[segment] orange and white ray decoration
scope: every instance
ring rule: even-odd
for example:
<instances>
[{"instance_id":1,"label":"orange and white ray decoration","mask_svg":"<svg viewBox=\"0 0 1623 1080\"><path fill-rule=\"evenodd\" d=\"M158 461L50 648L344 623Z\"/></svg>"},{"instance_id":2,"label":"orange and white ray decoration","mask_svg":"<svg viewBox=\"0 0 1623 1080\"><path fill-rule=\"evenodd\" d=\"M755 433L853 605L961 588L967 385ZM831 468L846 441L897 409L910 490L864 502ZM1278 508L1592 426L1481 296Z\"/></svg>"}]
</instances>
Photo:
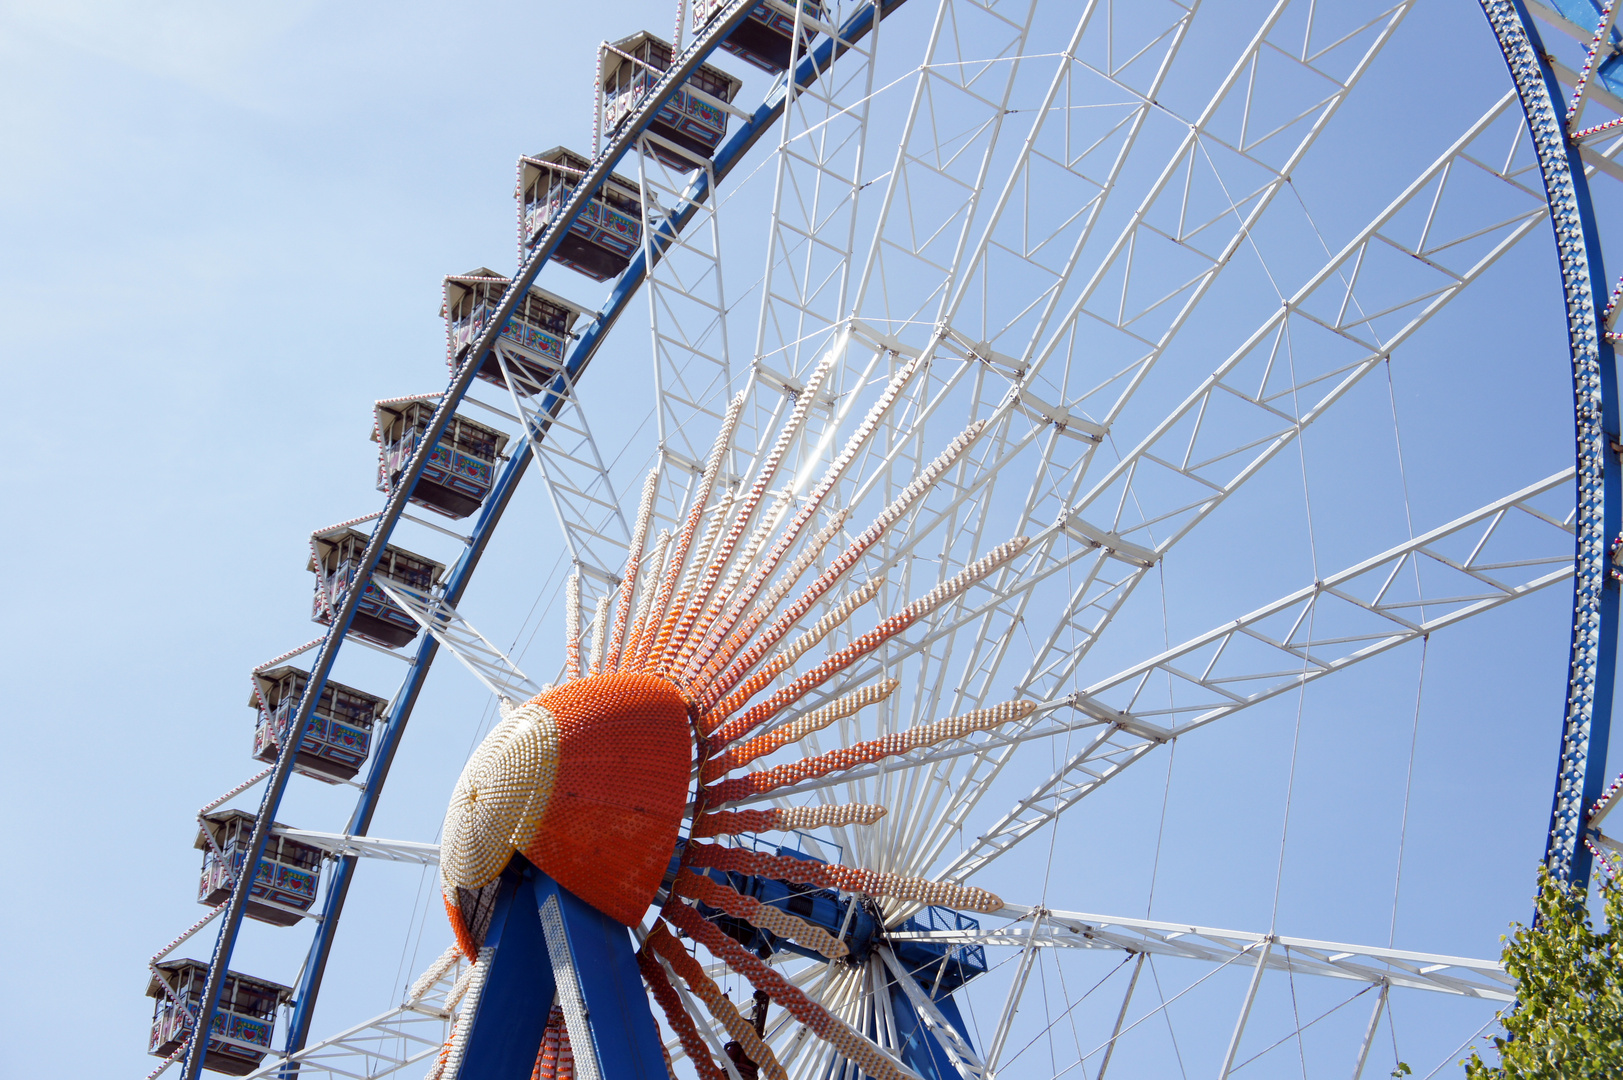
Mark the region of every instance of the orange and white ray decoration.
<instances>
[{"instance_id":1,"label":"orange and white ray decoration","mask_svg":"<svg viewBox=\"0 0 1623 1080\"><path fill-rule=\"evenodd\" d=\"M477 961L501 873L518 853L595 909L632 928L642 924L676 861L676 873L638 953L638 968L702 1080L725 1078L698 1025L718 1026L773 1080L785 1076L782 1066L678 937L704 948L870 1077L899 1080L912 1075L905 1067L727 935L705 912L725 913L830 957L845 956L849 947L826 930L734 890L720 880L725 870L867 895L993 913L1003 902L983 889L759 852L712 839L778 830L872 825L887 812L880 805L790 805L799 784L1015 722L1033 714L1031 702L1010 702L753 771L739 771L890 698L900 684L885 677L797 714L800 701L1021 554L1026 538L1007 540L941 584L797 672L809 651L876 601L883 579L852 580L865 554L978 438L980 422L956 437L868 527L831 550L848 517L846 510L819 511L919 366L905 363L823 475L804 496L767 495L827 370L821 366L746 491L712 497L743 398L734 398L677 534L661 534L644 554L656 482L645 485L623 582L593 613L585 651L577 577L566 595L565 682L504 710L501 721L472 755L453 793L444 826L440 867L444 900L460 951ZM560 1023L549 1023L535 1075L553 1078L570 1074L568 1041ZM724 809L727 804L772 794L773 809ZM835 551L815 581L796 592L799 580L829 550ZM683 1001L701 1001L710 1019L689 1015Z\"/></svg>"}]
</instances>

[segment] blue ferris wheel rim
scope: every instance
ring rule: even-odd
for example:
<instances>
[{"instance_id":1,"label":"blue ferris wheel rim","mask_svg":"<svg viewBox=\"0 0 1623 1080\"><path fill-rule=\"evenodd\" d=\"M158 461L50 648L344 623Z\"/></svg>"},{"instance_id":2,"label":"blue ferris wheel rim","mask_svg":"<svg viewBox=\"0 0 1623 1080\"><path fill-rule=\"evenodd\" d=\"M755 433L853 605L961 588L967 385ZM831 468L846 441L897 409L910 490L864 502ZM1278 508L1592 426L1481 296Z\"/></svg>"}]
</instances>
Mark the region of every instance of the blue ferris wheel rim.
<instances>
[{"instance_id":1,"label":"blue ferris wheel rim","mask_svg":"<svg viewBox=\"0 0 1623 1080\"><path fill-rule=\"evenodd\" d=\"M1619 433L1615 356L1595 297L1606 295L1607 283L1594 208L1576 139L1569 137L1567 118L1557 105L1560 89L1546 49L1522 0L1480 0L1520 99L1543 179L1561 273L1573 379L1578 521L1568 693L1544 862L1551 875L1587 892L1594 858L1586 835L1589 810L1603 794L1616 664L1619 593L1610 565L1610 540L1623 532L1623 478L1616 464Z\"/></svg>"}]
</instances>

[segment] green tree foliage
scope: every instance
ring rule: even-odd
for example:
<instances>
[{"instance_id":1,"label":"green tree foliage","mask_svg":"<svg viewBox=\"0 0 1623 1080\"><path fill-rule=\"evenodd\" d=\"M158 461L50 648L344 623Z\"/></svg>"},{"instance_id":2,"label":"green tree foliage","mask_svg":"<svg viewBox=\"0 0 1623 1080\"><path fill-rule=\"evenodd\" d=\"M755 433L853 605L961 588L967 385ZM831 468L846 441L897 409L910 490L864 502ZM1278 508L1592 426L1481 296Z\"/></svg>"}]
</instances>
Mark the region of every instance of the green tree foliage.
<instances>
[{"instance_id":1,"label":"green tree foliage","mask_svg":"<svg viewBox=\"0 0 1623 1080\"><path fill-rule=\"evenodd\" d=\"M1518 1002L1500 1018L1505 1034L1494 1039L1499 1059L1498 1065L1486 1065L1474 1051L1464 1064L1468 1080L1570 1080L1623 1077L1623 890L1611 886L1602 889L1606 928L1597 932L1581 899L1541 868L1535 927L1517 924L1502 953L1507 970L1517 981Z\"/></svg>"}]
</instances>

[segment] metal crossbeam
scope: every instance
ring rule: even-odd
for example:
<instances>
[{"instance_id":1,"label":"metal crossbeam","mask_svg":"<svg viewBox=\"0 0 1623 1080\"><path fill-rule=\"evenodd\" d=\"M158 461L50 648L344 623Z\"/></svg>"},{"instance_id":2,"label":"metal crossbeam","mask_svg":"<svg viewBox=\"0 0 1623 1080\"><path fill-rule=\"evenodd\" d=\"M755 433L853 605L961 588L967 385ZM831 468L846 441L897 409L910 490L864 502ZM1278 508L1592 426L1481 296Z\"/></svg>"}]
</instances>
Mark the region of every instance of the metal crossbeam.
<instances>
[{"instance_id":1,"label":"metal crossbeam","mask_svg":"<svg viewBox=\"0 0 1623 1080\"><path fill-rule=\"evenodd\" d=\"M494 352L509 391L510 400L529 437L525 440L538 467L574 564L582 570L583 596L589 608L618 582L630 547L630 534L620 502L581 403L577 387L564 366L542 356L511 349L498 340ZM543 379L532 376L520 359L531 365L543 364Z\"/></svg>"},{"instance_id":2,"label":"metal crossbeam","mask_svg":"<svg viewBox=\"0 0 1623 1080\"><path fill-rule=\"evenodd\" d=\"M1498 169L1473 167L1468 152L1477 135L1488 130L1513 99L1507 96L1254 332L1240 348L1069 508L1072 529L1079 518L1099 533L1134 541L1161 558L1277 453L1289 444L1544 217L1542 200ZM1068 678L1144 576L1146 560L1121 560L1096 542L1064 618L1055 624L1021 684L1053 688ZM1434 231L1429 221L1419 236L1398 236L1393 227L1402 210L1418 199L1449 203L1459 186L1447 184L1454 171L1495 175L1530 197L1525 210L1462 233ZM1395 253L1430 276L1415 293L1377 313L1364 309L1357 299L1361 274L1373 274ZM1218 429L1206 417L1237 408L1255 422ZM1486 253L1453 266L1468 240L1486 240Z\"/></svg>"},{"instance_id":3,"label":"metal crossbeam","mask_svg":"<svg viewBox=\"0 0 1623 1080\"><path fill-rule=\"evenodd\" d=\"M643 220L643 256L650 269L645 286L649 312L661 484L654 504L653 529L678 530L687 498L704 466L714 432L719 428L733 389L723 270L720 205L712 163L652 133L644 133L635 150Z\"/></svg>"},{"instance_id":4,"label":"metal crossbeam","mask_svg":"<svg viewBox=\"0 0 1623 1080\"><path fill-rule=\"evenodd\" d=\"M1010 847L1056 817L1160 743L1436 631L1572 577L1571 522L1540 509L1538 500L1573 483L1570 468L1335 574L1092 685L1072 696L1073 706L1103 726L1102 734L1072 757L950 863L941 876L954 881L969 878ZM1156 676L1170 676L1177 688L1167 707L1141 707L1139 696ZM968 802L957 805L947 817L961 826ZM1428 585L1438 591L1409 591Z\"/></svg>"},{"instance_id":5,"label":"metal crossbeam","mask_svg":"<svg viewBox=\"0 0 1623 1080\"><path fill-rule=\"evenodd\" d=\"M1498 961L1349 944L1142 919L1069 912L1008 905L1002 911L1021 920L997 929L898 932L888 935L895 940L921 940L961 946L974 945L1017 948L1050 947L1113 950L1177 957L1219 964L1230 963L1242 954L1272 943L1264 962L1265 969L1418 989L1501 1002L1514 1001L1514 981ZM1040 910L1043 920L1034 928L1026 921Z\"/></svg>"},{"instance_id":6,"label":"metal crossbeam","mask_svg":"<svg viewBox=\"0 0 1623 1080\"><path fill-rule=\"evenodd\" d=\"M1062 163L1078 181L1096 182L1102 198L1125 189L1109 181L1133 154L1132 139L1090 159L1068 126L1069 108L1034 108L1030 128L997 197L972 210L973 183L963 183L963 199L945 197L930 208L898 208L908 181L899 173L891 180L870 260L929 259L932 240L958 249L956 279L941 292L934 332L924 344L898 322L895 296L858 302L852 340L903 355L923 355L931 362L907 392L907 422L879 432L869 454L883 458L849 500L852 505L915 471L923 448L915 434L955 393L975 395L966 412L992 421L957 473L941 480L914 521L881 539L869 552L866 564L875 575L907 564L908 574L894 573L880 604L893 607L905 588L916 587L926 537L931 573L946 577L1010 532L1007 497L994 489L1006 463L1039 455L1032 480L1013 531L1035 536L1033 545L1017 564L970 591L913 635L896 639L851 674L851 683L914 656L931 672L968 666L967 678L924 680L910 709L915 716L942 715L982 705L994 686L1006 693L1008 650L1027 637L1013 626L1041 628L1039 641L1070 632L1073 615L1100 633L1115 611L1109 601L1124 599L1146 564L1165 552L1156 535L1127 536L1130 524L1097 519L1079 511L1093 451L1208 287L1246 243L1251 226L1391 34L1409 6L1400 3L1337 41L1352 46L1351 67L1329 72L1325 52L1310 52L1275 25L1284 7L1274 11L1200 115L1199 135L1162 160L1165 149L1149 141L1133 167L1150 167L1161 179L1111 245L1105 264L1084 265L1096 212L1064 225L1065 241L1055 247L1018 234L1030 221L1021 203L1031 162ZM946 770L909 789L917 810L874 829L872 839L852 838L866 859L870 850L887 866L900 852L938 853L951 828L935 828L943 800L982 784ZM1087 79L1114 79L1125 100L1145 106L1184 36L1186 14L1180 10L1143 46L1152 62L1133 73L1129 62L1103 69L1077 59L1075 40L1057 63L1045 102L1057 103ZM1144 269L1169 238L1201 259L1204 268L1173 301L1130 309L1104 299L1113 257ZM1121 377L1107 380L1108 400L1092 390L1055 392L1043 365L1061 366L1078 344L1078 327L1096 331L1111 326L1137 357ZM1040 313L990 319L972 303L981 291L964 273L987 274L1014 250L1056 282ZM943 190L979 175L982 132L977 129L953 155L930 160L904 139L896 168L933 171ZM1084 587L1095 589L1055 624L1026 610L1043 581L1079 570ZM1227 105L1268 94L1298 122L1278 131L1234 130ZM1320 84L1307 96L1302 84L1280 87L1253 78L1258 57L1282 49ZM986 63L977 86L954 86L969 108L996 108L1004 75L1013 60ZM1190 183L1233 194L1231 212L1206 222L1190 212ZM1448 262L1458 235L1400 239L1421 263ZM1043 664L1022 687L1041 699L1064 690L1068 672ZM1077 33L1083 45L1109 35L1097 8L1083 13ZM1521 235L1517 218L1491 237L1507 246ZM1277 414L1279 396L1271 385L1260 395L1263 412ZM1454 294L1434 298L1413 321L1418 326ZM1287 392L1323 391L1320 372ZM1258 465L1301 430L1299 423L1275 446L1262 446ZM1336 402L1354 380L1334 384L1322 407ZM977 56L996 54L1003 38L988 39ZM1263 180L1233 184L1234 175L1251 169ZM1467 265L1457 280L1473 281L1480 268ZM1340 328L1356 336L1359 310ZM851 365L861 378L874 378L857 357ZM1138 131L1129 108L1121 132ZM874 720L880 725L905 723L899 714ZM931 92L948 82L932 69ZM1488 172L1518 182L1507 166ZM1341 263L1333 259L1319 279L1334 275ZM1240 470L1234 488L1256 471ZM1360 238L1369 242L1384 217ZM1417 180L1412 196L1436 174ZM1482 127L1510 105L1508 97ZM1046 526L1062 516L1068 529ZM1527 217L1538 214L1534 192ZM1078 297L1072 281L1087 281Z\"/></svg>"},{"instance_id":7,"label":"metal crossbeam","mask_svg":"<svg viewBox=\"0 0 1623 1080\"><path fill-rule=\"evenodd\" d=\"M523 701L538 694L541 690L507 656L504 652L481 635L448 602L432 593L377 574L373 582L426 630L468 670L499 699Z\"/></svg>"},{"instance_id":8,"label":"metal crossbeam","mask_svg":"<svg viewBox=\"0 0 1623 1080\"><path fill-rule=\"evenodd\" d=\"M989 693L1007 694L1009 651L1044 624L1051 626L1018 689L1040 699L1061 695L1091 643L1106 629L1146 569L1078 538L1071 515L1164 556L1176 543L1345 395L1545 217L1545 207L1523 164L1506 158L1499 137L1516 133L1506 114L1515 97L1507 94L1319 271L1104 479L1089 481L1084 465L1044 456L1015 529L1033 537L1021 558L938 614L924 632L896 639L852 672L852 683L918 654L965 671L921 703L920 714L947 715L983 705ZM901 540L871 558L878 573L931 537L966 537L978 544L993 507L989 464L1029 451L1042 439L1044 455L1069 442L1031 424L999 428L997 415L976 449L982 463L979 477L943 491ZM1351 273L1372 253L1400 250L1443 286L1426 285L1410 305L1375 328L1356 303ZM1526 199L1526 212L1478 224L1457 213L1454 172L1488 176ZM960 823L954 814L920 814L915 834L891 849L914 853L923 867L945 850ZM940 799L972 800L1009 760L1005 755L977 761L971 775L939 770L931 781ZM1252 410L1266 437L1199 426L1211 402L1232 411L1237 402ZM1397 228L1400 213L1415 202L1432 209L1421 230ZM1069 600L1055 603L1043 586L1061 578L1076 585ZM1294 370L1275 355L1289 340L1296 351ZM1430 224L1445 210L1451 214L1449 234ZM996 522L999 539L1013 531L1004 517ZM1174 473L1185 491L1163 481ZM1190 423L1201 439L1190 443Z\"/></svg>"},{"instance_id":9,"label":"metal crossbeam","mask_svg":"<svg viewBox=\"0 0 1623 1080\"><path fill-rule=\"evenodd\" d=\"M319 848L334 856L351 856L422 865L438 865L440 857L440 844L384 839L373 837L305 830L278 825L273 827L273 834Z\"/></svg>"},{"instance_id":10,"label":"metal crossbeam","mask_svg":"<svg viewBox=\"0 0 1623 1080\"><path fill-rule=\"evenodd\" d=\"M307 1046L288 1057L272 1057L249 1075L249 1080L268 1077L339 1078L346 1080L376 1080L422 1062L439 1052L448 1037L452 1012L446 1000L456 980L457 968L445 973L417 999L401 1005L327 1039Z\"/></svg>"},{"instance_id":11,"label":"metal crossbeam","mask_svg":"<svg viewBox=\"0 0 1623 1080\"><path fill-rule=\"evenodd\" d=\"M1021 813L1043 813L1043 823L1161 743L1415 639L1571 578L1570 524L1537 505L1572 482L1573 470L1566 470L1334 574L1074 693L1045 700L1025 721L941 746L916 749L880 764L863 766L797 785L803 791L851 783L901 770L969 757L986 760L1030 742L1093 729L1093 738L1077 755L944 873L955 879L965 878L1040 823ZM1184 685L1185 703L1164 709L1136 709L1137 693L1160 672ZM1446 571L1455 591L1436 591L1423 596L1400 592L1418 562ZM1341 633L1329 608L1372 621L1357 633ZM1527 548L1488 559L1489 543L1504 534ZM1326 632L1308 634L1314 608L1325 608ZM1062 806L1048 804L1069 774L1071 799ZM1520 525L1528 522L1545 532L1542 546ZM769 792L737 801L740 806L771 800ZM971 803L954 806L956 828ZM1270 635L1267 629L1282 622L1291 632ZM1466 557L1449 553L1454 546L1466 548ZM983 845L996 851L971 858Z\"/></svg>"}]
</instances>

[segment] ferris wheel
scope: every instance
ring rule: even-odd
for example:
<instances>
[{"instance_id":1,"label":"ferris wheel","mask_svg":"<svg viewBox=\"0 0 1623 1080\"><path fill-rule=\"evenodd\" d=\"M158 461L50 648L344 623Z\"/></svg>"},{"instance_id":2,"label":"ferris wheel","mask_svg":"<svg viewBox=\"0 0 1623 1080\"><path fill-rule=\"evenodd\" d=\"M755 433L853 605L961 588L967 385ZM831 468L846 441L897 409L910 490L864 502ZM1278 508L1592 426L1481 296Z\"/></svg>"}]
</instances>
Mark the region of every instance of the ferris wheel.
<instances>
[{"instance_id":1,"label":"ferris wheel","mask_svg":"<svg viewBox=\"0 0 1623 1080\"><path fill-rule=\"evenodd\" d=\"M1613 868L1606 744L1616 640L1619 446L1605 206L1623 172L1623 82L1613 4L1485 0L1471 55L1420 5L1039 4L1033 0L694 0L667 39L641 31L598 47L591 145L525 152L516 174L517 270L478 267L443 279L449 385L375 403L382 509L311 534L318 638L252 671L254 776L199 811L205 916L152 958L154 1075L660 1078L1281 1075L1450 1066L1515 995L1494 954L1538 858L1580 887ZM436 658L435 681L478 687L485 711L416 718L472 742L441 786L392 773ZM557 558L552 576L471 582L524 479L562 529L524 542ZM445 808L440 835L376 836L373 819L387 801ZM374 944L391 937L408 970L382 1002L356 1001L343 971L393 965ZM355 801L346 818L282 823L298 786ZM232 961L247 920L285 964L267 973ZM407 672L391 697L358 674L381 652ZM536 596L532 614L505 624L507 595ZM210 960L180 958L209 927L218 931ZM364 889L391 872L418 884Z\"/></svg>"}]
</instances>

